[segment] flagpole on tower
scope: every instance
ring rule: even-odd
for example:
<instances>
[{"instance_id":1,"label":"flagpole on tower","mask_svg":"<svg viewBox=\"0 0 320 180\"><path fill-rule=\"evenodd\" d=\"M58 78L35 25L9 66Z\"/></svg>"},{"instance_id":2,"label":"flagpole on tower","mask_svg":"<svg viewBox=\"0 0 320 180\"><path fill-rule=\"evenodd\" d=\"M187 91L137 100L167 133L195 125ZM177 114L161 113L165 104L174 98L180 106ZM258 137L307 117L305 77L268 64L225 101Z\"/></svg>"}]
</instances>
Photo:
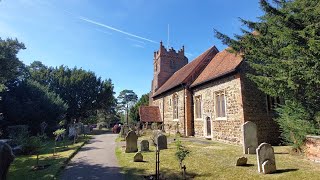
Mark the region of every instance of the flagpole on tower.
<instances>
[{"instance_id":1,"label":"flagpole on tower","mask_svg":"<svg viewBox=\"0 0 320 180\"><path fill-rule=\"evenodd\" d=\"M168 23L167 36L167 49L169 49L169 33L170 33L169 29L169 25Z\"/></svg>"}]
</instances>

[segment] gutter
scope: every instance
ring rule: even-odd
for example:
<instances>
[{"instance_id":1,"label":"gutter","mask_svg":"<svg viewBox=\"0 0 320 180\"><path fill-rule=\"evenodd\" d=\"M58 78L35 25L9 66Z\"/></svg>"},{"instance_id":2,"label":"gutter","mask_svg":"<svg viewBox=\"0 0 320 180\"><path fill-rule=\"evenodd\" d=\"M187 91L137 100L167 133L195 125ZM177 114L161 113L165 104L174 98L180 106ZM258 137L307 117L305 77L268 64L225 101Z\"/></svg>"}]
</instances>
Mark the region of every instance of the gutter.
<instances>
[{"instance_id":1,"label":"gutter","mask_svg":"<svg viewBox=\"0 0 320 180\"><path fill-rule=\"evenodd\" d=\"M186 101L186 91L185 93L186 89L186 85L185 87L182 83L181 85L183 89L184 94L183 95L183 101L184 115L184 132L185 136L187 136L186 131L186 107L185 109L186 105L185 103Z\"/></svg>"}]
</instances>

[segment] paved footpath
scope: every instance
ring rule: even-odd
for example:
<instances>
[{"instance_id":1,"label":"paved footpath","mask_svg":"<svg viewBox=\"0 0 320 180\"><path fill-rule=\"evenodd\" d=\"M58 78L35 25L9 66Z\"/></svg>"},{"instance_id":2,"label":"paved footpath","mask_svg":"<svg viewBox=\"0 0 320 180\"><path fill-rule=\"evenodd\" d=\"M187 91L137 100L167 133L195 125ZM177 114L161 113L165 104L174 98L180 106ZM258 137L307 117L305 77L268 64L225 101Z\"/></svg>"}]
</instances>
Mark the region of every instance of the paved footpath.
<instances>
[{"instance_id":1,"label":"paved footpath","mask_svg":"<svg viewBox=\"0 0 320 180\"><path fill-rule=\"evenodd\" d=\"M116 180L120 180L124 179L123 175L120 173L120 169L115 155L115 150L116 144L115 140L118 134L104 134L100 135L96 135L93 139L91 139L89 143L82 147L81 149L69 163L65 170L62 173L60 179L65 180L74 180L72 179L79 180L99 179Z\"/></svg>"}]
</instances>

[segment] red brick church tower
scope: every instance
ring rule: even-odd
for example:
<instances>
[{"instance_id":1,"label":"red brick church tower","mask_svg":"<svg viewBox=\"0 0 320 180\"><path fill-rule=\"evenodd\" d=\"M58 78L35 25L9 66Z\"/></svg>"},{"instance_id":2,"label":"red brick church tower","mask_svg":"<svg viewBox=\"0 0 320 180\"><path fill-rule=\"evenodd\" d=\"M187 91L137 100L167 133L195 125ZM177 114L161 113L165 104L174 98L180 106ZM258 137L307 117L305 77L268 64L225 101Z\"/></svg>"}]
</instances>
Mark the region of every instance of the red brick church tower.
<instances>
[{"instance_id":1,"label":"red brick church tower","mask_svg":"<svg viewBox=\"0 0 320 180\"><path fill-rule=\"evenodd\" d=\"M186 56L184 54L184 46L177 52L172 48L171 48L167 50L163 45L162 40L160 43L160 47L158 51L154 52L154 76L152 82L149 105L152 105L152 95L177 71L187 64L188 64L188 60Z\"/></svg>"}]
</instances>

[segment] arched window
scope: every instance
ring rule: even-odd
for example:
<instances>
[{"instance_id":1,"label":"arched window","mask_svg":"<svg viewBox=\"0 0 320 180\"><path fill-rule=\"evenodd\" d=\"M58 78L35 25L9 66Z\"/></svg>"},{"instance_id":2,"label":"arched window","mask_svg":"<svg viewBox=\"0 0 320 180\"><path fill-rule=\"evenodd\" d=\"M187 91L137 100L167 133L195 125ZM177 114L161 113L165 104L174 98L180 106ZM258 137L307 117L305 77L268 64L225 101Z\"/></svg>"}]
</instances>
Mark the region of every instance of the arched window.
<instances>
[{"instance_id":1,"label":"arched window","mask_svg":"<svg viewBox=\"0 0 320 180\"><path fill-rule=\"evenodd\" d=\"M172 102L173 106L173 119L178 119L179 115L178 117L178 96L179 95L175 94L173 96L173 104Z\"/></svg>"}]
</instances>

